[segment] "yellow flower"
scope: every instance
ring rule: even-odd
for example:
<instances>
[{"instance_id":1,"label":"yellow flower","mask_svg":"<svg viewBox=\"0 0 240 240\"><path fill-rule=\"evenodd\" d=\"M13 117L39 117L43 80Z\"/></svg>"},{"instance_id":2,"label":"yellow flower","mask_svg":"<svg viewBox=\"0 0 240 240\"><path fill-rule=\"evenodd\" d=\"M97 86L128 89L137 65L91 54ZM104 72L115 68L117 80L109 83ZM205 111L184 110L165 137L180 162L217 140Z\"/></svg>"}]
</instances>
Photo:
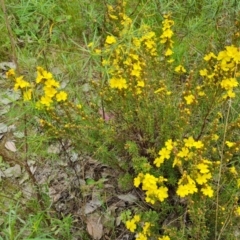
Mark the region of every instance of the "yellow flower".
<instances>
[{"instance_id":1,"label":"yellow flower","mask_svg":"<svg viewBox=\"0 0 240 240\"><path fill-rule=\"evenodd\" d=\"M229 168L229 170L232 174L237 175L238 175L238 173L235 167L233 166Z\"/></svg>"},{"instance_id":2,"label":"yellow flower","mask_svg":"<svg viewBox=\"0 0 240 240\"><path fill-rule=\"evenodd\" d=\"M204 144L200 141L195 141L194 146L194 147L198 149L203 148Z\"/></svg>"},{"instance_id":3,"label":"yellow flower","mask_svg":"<svg viewBox=\"0 0 240 240\"><path fill-rule=\"evenodd\" d=\"M129 219L126 223L126 228L132 232L134 232L137 226L136 225L134 221L130 220Z\"/></svg>"},{"instance_id":4,"label":"yellow flower","mask_svg":"<svg viewBox=\"0 0 240 240\"><path fill-rule=\"evenodd\" d=\"M240 208L239 205L235 211L236 215L240 216Z\"/></svg>"},{"instance_id":5,"label":"yellow flower","mask_svg":"<svg viewBox=\"0 0 240 240\"><path fill-rule=\"evenodd\" d=\"M186 101L187 105L188 105L192 104L195 99L195 97L191 94L189 95L184 97L184 98Z\"/></svg>"},{"instance_id":6,"label":"yellow flower","mask_svg":"<svg viewBox=\"0 0 240 240\"><path fill-rule=\"evenodd\" d=\"M233 90L228 90L227 93L227 95L223 96L224 100L226 97L232 98L235 98L236 95L235 92L231 91Z\"/></svg>"},{"instance_id":7,"label":"yellow flower","mask_svg":"<svg viewBox=\"0 0 240 240\"><path fill-rule=\"evenodd\" d=\"M201 185L207 183L208 180L212 178L212 177L211 173L201 174L198 173L196 179L195 179L197 183Z\"/></svg>"},{"instance_id":8,"label":"yellow flower","mask_svg":"<svg viewBox=\"0 0 240 240\"><path fill-rule=\"evenodd\" d=\"M168 188L163 186L162 186L158 188L156 192L156 194L158 198L159 201L162 202L168 197Z\"/></svg>"},{"instance_id":9,"label":"yellow flower","mask_svg":"<svg viewBox=\"0 0 240 240\"><path fill-rule=\"evenodd\" d=\"M238 82L236 78L229 78L227 79L223 79L220 84L221 84L221 87L227 90L231 90L233 88L238 86Z\"/></svg>"},{"instance_id":10,"label":"yellow flower","mask_svg":"<svg viewBox=\"0 0 240 240\"><path fill-rule=\"evenodd\" d=\"M203 163L199 163L201 164L197 164L197 169L199 169L200 173L208 173L209 171L208 166L209 168L209 166Z\"/></svg>"},{"instance_id":11,"label":"yellow flower","mask_svg":"<svg viewBox=\"0 0 240 240\"><path fill-rule=\"evenodd\" d=\"M183 147L180 152L178 152L177 156L183 158L188 156L189 154L189 149L187 147Z\"/></svg>"},{"instance_id":12,"label":"yellow flower","mask_svg":"<svg viewBox=\"0 0 240 240\"><path fill-rule=\"evenodd\" d=\"M110 65L110 64L109 60L103 59L102 62L102 66L106 66Z\"/></svg>"},{"instance_id":13,"label":"yellow flower","mask_svg":"<svg viewBox=\"0 0 240 240\"><path fill-rule=\"evenodd\" d=\"M200 70L199 72L201 76L207 76L208 74L207 69L202 69L204 70Z\"/></svg>"},{"instance_id":14,"label":"yellow flower","mask_svg":"<svg viewBox=\"0 0 240 240\"><path fill-rule=\"evenodd\" d=\"M173 53L172 49L168 48L165 53L165 56L169 56L173 54Z\"/></svg>"},{"instance_id":15,"label":"yellow flower","mask_svg":"<svg viewBox=\"0 0 240 240\"><path fill-rule=\"evenodd\" d=\"M152 224L149 222L145 222L143 229L143 233L146 235L149 235L149 228L150 228Z\"/></svg>"},{"instance_id":16,"label":"yellow flower","mask_svg":"<svg viewBox=\"0 0 240 240\"><path fill-rule=\"evenodd\" d=\"M163 148L159 151L159 155L164 158L167 159L171 158L170 157L171 151L168 149L164 147L165 148Z\"/></svg>"},{"instance_id":17,"label":"yellow flower","mask_svg":"<svg viewBox=\"0 0 240 240\"><path fill-rule=\"evenodd\" d=\"M15 74L15 70L13 69L9 69L6 73L6 77L9 78L12 76L13 76L17 75Z\"/></svg>"},{"instance_id":18,"label":"yellow flower","mask_svg":"<svg viewBox=\"0 0 240 240\"><path fill-rule=\"evenodd\" d=\"M212 190L211 186L207 185L205 187L201 189L201 191L204 195L209 197L213 197L213 188Z\"/></svg>"},{"instance_id":19,"label":"yellow flower","mask_svg":"<svg viewBox=\"0 0 240 240\"><path fill-rule=\"evenodd\" d=\"M136 223L140 221L140 215L135 215L133 219Z\"/></svg>"},{"instance_id":20,"label":"yellow flower","mask_svg":"<svg viewBox=\"0 0 240 240\"><path fill-rule=\"evenodd\" d=\"M237 187L240 188L240 179L237 179Z\"/></svg>"},{"instance_id":21,"label":"yellow flower","mask_svg":"<svg viewBox=\"0 0 240 240\"><path fill-rule=\"evenodd\" d=\"M228 147L230 148L234 146L236 144L233 142L227 141L225 142Z\"/></svg>"},{"instance_id":22,"label":"yellow flower","mask_svg":"<svg viewBox=\"0 0 240 240\"><path fill-rule=\"evenodd\" d=\"M138 81L137 84L138 87L144 87L145 85L144 81Z\"/></svg>"},{"instance_id":23,"label":"yellow flower","mask_svg":"<svg viewBox=\"0 0 240 240\"><path fill-rule=\"evenodd\" d=\"M219 138L220 137L216 134L214 134L211 139L215 141L217 141Z\"/></svg>"},{"instance_id":24,"label":"yellow flower","mask_svg":"<svg viewBox=\"0 0 240 240\"><path fill-rule=\"evenodd\" d=\"M17 77L15 81L14 89L15 91L19 89L19 88L22 89L30 86L30 85L27 81L23 80L23 76L19 76L21 77Z\"/></svg>"},{"instance_id":25,"label":"yellow flower","mask_svg":"<svg viewBox=\"0 0 240 240\"><path fill-rule=\"evenodd\" d=\"M135 187L139 187L140 183L141 183L142 177L139 173L138 175L135 179L134 177L134 185Z\"/></svg>"},{"instance_id":26,"label":"yellow flower","mask_svg":"<svg viewBox=\"0 0 240 240\"><path fill-rule=\"evenodd\" d=\"M67 93L63 91L60 91L60 92L56 94L56 99L59 103L61 101L66 101L67 97Z\"/></svg>"},{"instance_id":27,"label":"yellow flower","mask_svg":"<svg viewBox=\"0 0 240 240\"><path fill-rule=\"evenodd\" d=\"M36 83L39 83L43 81L44 80L52 79L53 76L51 75L53 74L45 70L41 67L37 67L37 74Z\"/></svg>"},{"instance_id":28,"label":"yellow flower","mask_svg":"<svg viewBox=\"0 0 240 240\"><path fill-rule=\"evenodd\" d=\"M170 139L166 141L165 144L167 150L171 151L172 150L174 145L177 145L171 140L173 139Z\"/></svg>"},{"instance_id":29,"label":"yellow flower","mask_svg":"<svg viewBox=\"0 0 240 240\"><path fill-rule=\"evenodd\" d=\"M52 102L52 99L50 97L46 96L42 96L40 100L40 102L41 104L46 106L49 107Z\"/></svg>"},{"instance_id":30,"label":"yellow flower","mask_svg":"<svg viewBox=\"0 0 240 240\"><path fill-rule=\"evenodd\" d=\"M232 45L230 46L226 46L225 49L226 47L226 52L229 57L233 58L239 53L238 48Z\"/></svg>"},{"instance_id":31,"label":"yellow flower","mask_svg":"<svg viewBox=\"0 0 240 240\"><path fill-rule=\"evenodd\" d=\"M198 189L197 189L195 181L188 175L184 174L180 180L179 180L178 184L177 195L181 196L179 197L184 197L190 194L192 194L198 191ZM184 181L184 185L183 183Z\"/></svg>"},{"instance_id":32,"label":"yellow flower","mask_svg":"<svg viewBox=\"0 0 240 240\"><path fill-rule=\"evenodd\" d=\"M145 44L147 48L147 49L151 49L155 47L155 42L154 41L149 39L150 40L146 40Z\"/></svg>"},{"instance_id":33,"label":"yellow flower","mask_svg":"<svg viewBox=\"0 0 240 240\"><path fill-rule=\"evenodd\" d=\"M157 167L161 167L159 166L164 162L164 158L162 156L160 157L155 158L154 163Z\"/></svg>"},{"instance_id":34,"label":"yellow flower","mask_svg":"<svg viewBox=\"0 0 240 240\"><path fill-rule=\"evenodd\" d=\"M138 39L137 38L133 38L133 43L135 47L139 48L141 45L141 41Z\"/></svg>"},{"instance_id":35,"label":"yellow flower","mask_svg":"<svg viewBox=\"0 0 240 240\"><path fill-rule=\"evenodd\" d=\"M162 34L160 37L160 38L164 39L165 38L169 38L170 39L173 35L173 31L170 29L166 29ZM161 42L165 40L163 40L160 42L163 43Z\"/></svg>"},{"instance_id":36,"label":"yellow flower","mask_svg":"<svg viewBox=\"0 0 240 240\"><path fill-rule=\"evenodd\" d=\"M110 45L116 43L116 38L113 36L107 36L105 43L106 43Z\"/></svg>"},{"instance_id":37,"label":"yellow flower","mask_svg":"<svg viewBox=\"0 0 240 240\"><path fill-rule=\"evenodd\" d=\"M204 56L204 60L207 61L211 60L211 58L218 58L213 54L215 53L210 52L210 53Z\"/></svg>"},{"instance_id":38,"label":"yellow flower","mask_svg":"<svg viewBox=\"0 0 240 240\"><path fill-rule=\"evenodd\" d=\"M45 82L45 84L44 82L45 86L50 87L54 87L59 88L60 85L59 82L58 82L52 78L48 78Z\"/></svg>"},{"instance_id":39,"label":"yellow flower","mask_svg":"<svg viewBox=\"0 0 240 240\"><path fill-rule=\"evenodd\" d=\"M94 50L97 55L101 54L101 49L96 49Z\"/></svg>"},{"instance_id":40,"label":"yellow flower","mask_svg":"<svg viewBox=\"0 0 240 240\"><path fill-rule=\"evenodd\" d=\"M195 139L194 141L193 137L188 137L190 138L184 139L184 142L186 147L191 147L189 148L194 147L195 143Z\"/></svg>"},{"instance_id":41,"label":"yellow flower","mask_svg":"<svg viewBox=\"0 0 240 240\"><path fill-rule=\"evenodd\" d=\"M138 233L136 236L136 240L147 240L147 236L143 233Z\"/></svg>"},{"instance_id":42,"label":"yellow flower","mask_svg":"<svg viewBox=\"0 0 240 240\"><path fill-rule=\"evenodd\" d=\"M82 105L81 104L77 104L76 106L78 109L82 109Z\"/></svg>"},{"instance_id":43,"label":"yellow flower","mask_svg":"<svg viewBox=\"0 0 240 240\"><path fill-rule=\"evenodd\" d=\"M180 73L186 73L186 68L185 70L184 66L180 65L175 68L175 72Z\"/></svg>"},{"instance_id":44,"label":"yellow flower","mask_svg":"<svg viewBox=\"0 0 240 240\"><path fill-rule=\"evenodd\" d=\"M172 240L168 237L170 236L163 236L159 238L157 239L159 240Z\"/></svg>"},{"instance_id":45,"label":"yellow flower","mask_svg":"<svg viewBox=\"0 0 240 240\"><path fill-rule=\"evenodd\" d=\"M176 193L177 193L178 196L183 197L187 196L188 194L188 189L186 185L179 185Z\"/></svg>"},{"instance_id":46,"label":"yellow flower","mask_svg":"<svg viewBox=\"0 0 240 240\"><path fill-rule=\"evenodd\" d=\"M43 89L46 96L48 96L50 98L54 97L57 92L57 90L55 88L51 87L46 87L46 85Z\"/></svg>"},{"instance_id":47,"label":"yellow flower","mask_svg":"<svg viewBox=\"0 0 240 240\"><path fill-rule=\"evenodd\" d=\"M32 89L29 89L23 92L23 97L24 101L30 101L32 98Z\"/></svg>"},{"instance_id":48,"label":"yellow flower","mask_svg":"<svg viewBox=\"0 0 240 240\"><path fill-rule=\"evenodd\" d=\"M170 58L172 59L168 59L167 62L170 63L174 62L174 59Z\"/></svg>"},{"instance_id":49,"label":"yellow flower","mask_svg":"<svg viewBox=\"0 0 240 240\"><path fill-rule=\"evenodd\" d=\"M126 79L122 78L111 78L110 81L110 87L113 88L117 88L121 90L122 89L126 89L127 87Z\"/></svg>"}]
</instances>

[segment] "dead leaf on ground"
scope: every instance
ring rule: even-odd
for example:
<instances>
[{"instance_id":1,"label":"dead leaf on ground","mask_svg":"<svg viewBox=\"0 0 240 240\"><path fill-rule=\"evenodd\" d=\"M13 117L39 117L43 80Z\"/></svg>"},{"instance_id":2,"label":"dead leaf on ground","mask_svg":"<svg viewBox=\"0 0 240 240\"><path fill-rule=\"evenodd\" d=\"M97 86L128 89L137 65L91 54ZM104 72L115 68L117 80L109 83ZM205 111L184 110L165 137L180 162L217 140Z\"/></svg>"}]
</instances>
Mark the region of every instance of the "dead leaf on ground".
<instances>
[{"instance_id":1,"label":"dead leaf on ground","mask_svg":"<svg viewBox=\"0 0 240 240\"><path fill-rule=\"evenodd\" d=\"M97 199L94 199L86 203L85 207L84 208L84 213L87 214L94 212L96 209L102 205L102 202L101 201Z\"/></svg>"},{"instance_id":2,"label":"dead leaf on ground","mask_svg":"<svg viewBox=\"0 0 240 240\"><path fill-rule=\"evenodd\" d=\"M87 218L87 229L88 233L92 236L94 240L100 240L102 238L103 232L103 226L101 222L101 216L96 215L92 215Z\"/></svg>"},{"instance_id":3,"label":"dead leaf on ground","mask_svg":"<svg viewBox=\"0 0 240 240\"><path fill-rule=\"evenodd\" d=\"M117 195L118 198L126 202L133 203L137 201L138 199L136 196L131 193L126 193L128 194L123 194Z\"/></svg>"},{"instance_id":4,"label":"dead leaf on ground","mask_svg":"<svg viewBox=\"0 0 240 240\"><path fill-rule=\"evenodd\" d=\"M9 151L16 152L17 150L15 143L12 141L7 141L5 144L5 148L9 150Z\"/></svg>"},{"instance_id":5,"label":"dead leaf on ground","mask_svg":"<svg viewBox=\"0 0 240 240\"><path fill-rule=\"evenodd\" d=\"M0 133L6 133L8 129L7 125L3 123L0 123Z\"/></svg>"},{"instance_id":6,"label":"dead leaf on ground","mask_svg":"<svg viewBox=\"0 0 240 240\"><path fill-rule=\"evenodd\" d=\"M2 172L4 172L4 176L7 177L12 177L17 178L21 176L21 169L20 165L16 164L15 166L9 168L4 171Z\"/></svg>"}]
</instances>

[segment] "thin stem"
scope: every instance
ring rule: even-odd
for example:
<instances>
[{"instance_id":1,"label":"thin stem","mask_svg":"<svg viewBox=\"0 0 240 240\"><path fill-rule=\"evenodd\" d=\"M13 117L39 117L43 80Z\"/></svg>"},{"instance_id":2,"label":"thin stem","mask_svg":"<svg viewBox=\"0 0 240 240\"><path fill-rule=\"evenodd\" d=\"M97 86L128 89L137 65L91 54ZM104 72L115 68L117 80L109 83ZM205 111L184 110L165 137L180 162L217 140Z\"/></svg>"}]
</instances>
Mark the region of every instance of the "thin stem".
<instances>
[{"instance_id":1,"label":"thin stem","mask_svg":"<svg viewBox=\"0 0 240 240\"><path fill-rule=\"evenodd\" d=\"M221 154L219 170L218 178L217 183L216 201L216 209L215 226L215 239L219 240L220 238L220 233L218 237L218 220L219 202L219 198L220 184L222 172L223 162L224 158L223 154L224 150L225 142L227 130L227 128L229 117L231 105L231 99L230 99L227 113L226 118L224 129L224 133L223 138L221 149Z\"/></svg>"}]
</instances>

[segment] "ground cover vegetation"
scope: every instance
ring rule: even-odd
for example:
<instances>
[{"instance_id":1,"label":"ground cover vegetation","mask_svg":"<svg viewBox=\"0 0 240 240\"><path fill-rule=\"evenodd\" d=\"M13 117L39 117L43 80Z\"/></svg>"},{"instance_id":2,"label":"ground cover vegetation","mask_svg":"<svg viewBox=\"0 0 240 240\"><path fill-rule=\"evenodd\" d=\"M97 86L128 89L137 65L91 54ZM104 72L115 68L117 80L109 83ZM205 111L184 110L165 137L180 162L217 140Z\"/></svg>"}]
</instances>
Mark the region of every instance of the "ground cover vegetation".
<instances>
[{"instance_id":1,"label":"ground cover vegetation","mask_svg":"<svg viewBox=\"0 0 240 240\"><path fill-rule=\"evenodd\" d=\"M0 207L0 239L133 239L142 240L151 239L164 240L191 239L202 240L239 239L240 202L239 198L240 178L239 150L240 146L239 77L240 47L240 3L236 1L209 1L179 0L165 1L151 0L128 1L116 0L94 1L10 0L6 2L1 0L0 66L1 70L0 127Z\"/></svg>"}]
</instances>

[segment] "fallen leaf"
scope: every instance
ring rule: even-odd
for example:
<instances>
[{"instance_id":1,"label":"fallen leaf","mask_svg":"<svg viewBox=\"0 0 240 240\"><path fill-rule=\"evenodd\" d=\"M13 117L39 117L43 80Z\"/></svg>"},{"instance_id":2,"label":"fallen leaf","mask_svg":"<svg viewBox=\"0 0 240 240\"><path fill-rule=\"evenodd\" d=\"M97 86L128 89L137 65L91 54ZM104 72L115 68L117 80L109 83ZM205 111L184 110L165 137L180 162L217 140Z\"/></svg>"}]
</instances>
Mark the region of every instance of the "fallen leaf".
<instances>
[{"instance_id":1,"label":"fallen leaf","mask_svg":"<svg viewBox=\"0 0 240 240\"><path fill-rule=\"evenodd\" d=\"M5 148L9 150L9 151L16 152L17 150L15 143L12 141L7 141L5 144Z\"/></svg>"},{"instance_id":2,"label":"fallen leaf","mask_svg":"<svg viewBox=\"0 0 240 240\"><path fill-rule=\"evenodd\" d=\"M130 193L126 194L117 195L118 198L126 202L132 203L137 201L137 197L134 195Z\"/></svg>"},{"instance_id":3,"label":"fallen leaf","mask_svg":"<svg viewBox=\"0 0 240 240\"><path fill-rule=\"evenodd\" d=\"M37 168L37 166L30 166L30 170L32 174L34 174Z\"/></svg>"},{"instance_id":4,"label":"fallen leaf","mask_svg":"<svg viewBox=\"0 0 240 240\"><path fill-rule=\"evenodd\" d=\"M86 203L85 207L84 208L84 213L87 214L94 212L96 209L102 205L102 202L101 201L97 199L94 199Z\"/></svg>"},{"instance_id":5,"label":"fallen leaf","mask_svg":"<svg viewBox=\"0 0 240 240\"><path fill-rule=\"evenodd\" d=\"M16 178L20 176L21 176L21 169L20 165L16 164L15 166L9 168L4 171L4 176L7 177L12 177Z\"/></svg>"},{"instance_id":6,"label":"fallen leaf","mask_svg":"<svg viewBox=\"0 0 240 240\"><path fill-rule=\"evenodd\" d=\"M0 123L0 133L3 133L7 132L8 128L6 124L2 123Z\"/></svg>"},{"instance_id":7,"label":"fallen leaf","mask_svg":"<svg viewBox=\"0 0 240 240\"><path fill-rule=\"evenodd\" d=\"M97 215L92 215L87 218L87 229L88 233L92 236L94 240L100 240L102 238L103 232L103 226L101 222L101 217Z\"/></svg>"},{"instance_id":8,"label":"fallen leaf","mask_svg":"<svg viewBox=\"0 0 240 240\"><path fill-rule=\"evenodd\" d=\"M17 131L12 134L17 138L23 138L25 136L24 133L24 132Z\"/></svg>"}]
</instances>

